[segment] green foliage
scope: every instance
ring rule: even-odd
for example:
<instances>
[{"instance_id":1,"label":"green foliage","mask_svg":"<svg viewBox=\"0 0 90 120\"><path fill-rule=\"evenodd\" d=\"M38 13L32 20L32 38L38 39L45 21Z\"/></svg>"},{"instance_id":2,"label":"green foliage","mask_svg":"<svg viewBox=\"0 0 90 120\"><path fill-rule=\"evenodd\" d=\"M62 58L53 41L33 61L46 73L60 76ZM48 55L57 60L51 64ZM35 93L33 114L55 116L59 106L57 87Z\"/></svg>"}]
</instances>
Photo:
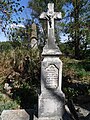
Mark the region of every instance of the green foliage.
<instances>
[{"instance_id":1,"label":"green foliage","mask_svg":"<svg viewBox=\"0 0 90 120\"><path fill-rule=\"evenodd\" d=\"M66 33L70 34L69 35L69 39L70 37L69 41L71 41L73 47L74 44L74 54L77 59L82 59L82 58L85 54L87 47L87 46L89 43L89 21L90 23L89 19L90 15L88 14L90 11L90 1L88 0L82 1L84 0L79 1L75 0L71 2L72 6L72 7L67 15L68 16L70 17L70 23L69 21L67 25L66 23Z\"/></svg>"},{"instance_id":2,"label":"green foliage","mask_svg":"<svg viewBox=\"0 0 90 120\"><path fill-rule=\"evenodd\" d=\"M8 41L6 42L0 42L0 52L7 51L12 49L12 46L10 42Z\"/></svg>"},{"instance_id":3,"label":"green foliage","mask_svg":"<svg viewBox=\"0 0 90 120\"><path fill-rule=\"evenodd\" d=\"M25 48L20 48L17 46L14 51L14 49L13 49L7 52L8 51L3 51L5 52L1 53L2 57L1 57L0 66L2 66L2 69L0 69L0 75L1 79L0 81L2 84L0 85L1 89L0 90L8 95L12 100L6 100L5 104L3 105L2 101L0 99L1 107L2 107L1 112L4 109L17 109L17 103L20 107L21 108L26 108L28 109L34 107L34 103L35 105L37 102L37 92L40 86L40 59L38 55L38 53L39 53L37 49L33 50L28 50ZM8 91L3 90L4 84L10 82L8 81L12 81L10 85L11 85L12 89L10 93L6 92ZM4 69L3 72L4 70L3 75L1 72L3 68ZM4 78L1 77L4 76ZM3 57L4 57L3 59L2 58ZM7 99L6 97L5 99ZM4 62L3 60L4 59Z\"/></svg>"},{"instance_id":4,"label":"green foliage","mask_svg":"<svg viewBox=\"0 0 90 120\"><path fill-rule=\"evenodd\" d=\"M73 101L78 102L75 100L79 97L77 96L81 96L84 95L82 96L86 95L90 95L90 88L88 84L82 84L84 83L81 84L79 83L67 82L67 86L64 86L63 90L65 94L67 99L73 99Z\"/></svg>"},{"instance_id":5,"label":"green foliage","mask_svg":"<svg viewBox=\"0 0 90 120\"><path fill-rule=\"evenodd\" d=\"M0 71L0 84L1 82L0 89L1 91L7 94L8 98L2 98L3 94L1 95L0 104L0 111L2 111L4 109L9 109L26 108L24 109L34 108L34 105L37 104L38 91L40 88L40 58L38 55L39 52L36 48L35 50L31 49L24 48L20 47L17 46L16 48L11 50L12 51L5 51L2 53L0 53L0 66L2 66ZM63 82L66 82L63 89L66 96L67 97L73 98L79 95L86 94L90 94L90 93L88 85L90 83L90 70L88 66L90 65L90 64L89 60L82 60L84 61L79 60L71 59L68 57L62 57L63 65ZM10 84L12 87L11 93L8 94L7 91L3 90L3 87L4 83L9 82L7 81L12 80L11 84ZM87 85L79 87L79 82L82 86L85 83L87 83ZM74 83L76 86L73 87ZM2 73L2 68L4 72ZM68 82L70 83L67 83Z\"/></svg>"},{"instance_id":6,"label":"green foliage","mask_svg":"<svg viewBox=\"0 0 90 120\"><path fill-rule=\"evenodd\" d=\"M83 69L79 70L78 68L77 72L77 76L80 77L78 78L86 76L87 74L85 70Z\"/></svg>"},{"instance_id":7,"label":"green foliage","mask_svg":"<svg viewBox=\"0 0 90 120\"><path fill-rule=\"evenodd\" d=\"M16 64L15 62L14 70L19 73L19 76L17 80L15 76L13 76L13 78L15 81L13 84L14 88L13 97L13 99L17 99L17 97L19 98L20 102L20 107L23 108L27 108L34 107L32 106L36 103L37 95L37 90L40 84L40 60L37 56L37 51L36 53L37 49L34 54L34 49L33 52L30 50L29 51L25 50L19 51L21 50L15 50L17 51L16 54L17 56L15 58ZM22 61L23 61L23 69L21 72L19 68L21 60ZM18 85L18 89L17 87Z\"/></svg>"},{"instance_id":8,"label":"green foliage","mask_svg":"<svg viewBox=\"0 0 90 120\"><path fill-rule=\"evenodd\" d=\"M75 88L67 87L68 88L64 87L63 90L66 95L66 99L67 97L70 98L75 98L73 97L78 96L78 90L73 89Z\"/></svg>"},{"instance_id":9,"label":"green foliage","mask_svg":"<svg viewBox=\"0 0 90 120\"><path fill-rule=\"evenodd\" d=\"M66 57L62 58L62 59L64 63L63 69L64 67L63 72L63 76L65 79L73 81L74 80L80 80L84 82L90 83L90 62L87 60L81 61L73 59L67 58L69 57L65 58Z\"/></svg>"},{"instance_id":10,"label":"green foliage","mask_svg":"<svg viewBox=\"0 0 90 120\"><path fill-rule=\"evenodd\" d=\"M71 42L67 42L63 43L59 43L59 47L61 51L62 51L64 55L73 57L74 55L74 50Z\"/></svg>"},{"instance_id":11,"label":"green foliage","mask_svg":"<svg viewBox=\"0 0 90 120\"><path fill-rule=\"evenodd\" d=\"M15 101L14 101L4 94L3 95L0 91L0 115L1 113L4 109L6 110L19 108L19 104Z\"/></svg>"},{"instance_id":12,"label":"green foliage","mask_svg":"<svg viewBox=\"0 0 90 120\"><path fill-rule=\"evenodd\" d=\"M87 60L79 60L71 59L68 57L63 57L61 58L63 62L63 90L66 96L66 98L70 98L74 100L76 100L76 96L77 97L80 95L90 95L90 85L89 87L90 81L90 62ZM86 67L87 66L89 67Z\"/></svg>"}]
</instances>

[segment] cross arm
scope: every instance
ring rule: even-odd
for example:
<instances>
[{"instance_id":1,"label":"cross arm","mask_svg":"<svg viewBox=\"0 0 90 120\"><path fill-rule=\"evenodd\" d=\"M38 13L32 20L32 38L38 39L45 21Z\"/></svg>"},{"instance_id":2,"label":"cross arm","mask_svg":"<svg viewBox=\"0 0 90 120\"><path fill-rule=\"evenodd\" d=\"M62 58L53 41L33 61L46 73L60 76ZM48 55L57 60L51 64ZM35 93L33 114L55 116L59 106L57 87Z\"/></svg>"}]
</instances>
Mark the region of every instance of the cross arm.
<instances>
[{"instance_id":1,"label":"cross arm","mask_svg":"<svg viewBox=\"0 0 90 120\"><path fill-rule=\"evenodd\" d=\"M54 16L54 20L55 19L61 20L62 16L61 12L55 12Z\"/></svg>"},{"instance_id":2,"label":"cross arm","mask_svg":"<svg viewBox=\"0 0 90 120\"><path fill-rule=\"evenodd\" d=\"M40 16L40 19L46 19L47 14L44 12L42 12Z\"/></svg>"}]
</instances>

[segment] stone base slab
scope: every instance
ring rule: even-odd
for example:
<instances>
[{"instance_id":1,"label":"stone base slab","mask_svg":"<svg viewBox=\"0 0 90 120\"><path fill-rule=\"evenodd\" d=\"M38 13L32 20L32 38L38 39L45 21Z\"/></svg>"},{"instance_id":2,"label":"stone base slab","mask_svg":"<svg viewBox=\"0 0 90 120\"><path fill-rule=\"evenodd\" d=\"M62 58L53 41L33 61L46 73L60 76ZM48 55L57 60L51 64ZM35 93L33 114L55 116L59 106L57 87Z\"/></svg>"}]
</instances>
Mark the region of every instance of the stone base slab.
<instances>
[{"instance_id":1,"label":"stone base slab","mask_svg":"<svg viewBox=\"0 0 90 120\"><path fill-rule=\"evenodd\" d=\"M62 118L56 117L42 117L38 118L34 116L34 120L62 120Z\"/></svg>"},{"instance_id":2,"label":"stone base slab","mask_svg":"<svg viewBox=\"0 0 90 120\"><path fill-rule=\"evenodd\" d=\"M32 120L32 111L30 110L26 110L22 109L20 110L4 110L1 115L1 119L0 120Z\"/></svg>"}]
</instances>

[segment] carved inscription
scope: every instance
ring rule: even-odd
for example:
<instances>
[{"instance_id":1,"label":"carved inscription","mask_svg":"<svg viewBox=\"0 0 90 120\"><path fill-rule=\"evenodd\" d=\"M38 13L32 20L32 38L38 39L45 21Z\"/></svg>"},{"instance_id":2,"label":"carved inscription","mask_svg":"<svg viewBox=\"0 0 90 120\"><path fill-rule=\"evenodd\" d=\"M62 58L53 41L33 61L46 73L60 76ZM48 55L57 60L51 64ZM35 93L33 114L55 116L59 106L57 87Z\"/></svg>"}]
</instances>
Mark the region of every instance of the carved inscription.
<instances>
[{"instance_id":1,"label":"carved inscription","mask_svg":"<svg viewBox=\"0 0 90 120\"><path fill-rule=\"evenodd\" d=\"M49 65L46 69L46 87L49 88L57 88L58 86L58 68L55 67L55 65Z\"/></svg>"}]
</instances>

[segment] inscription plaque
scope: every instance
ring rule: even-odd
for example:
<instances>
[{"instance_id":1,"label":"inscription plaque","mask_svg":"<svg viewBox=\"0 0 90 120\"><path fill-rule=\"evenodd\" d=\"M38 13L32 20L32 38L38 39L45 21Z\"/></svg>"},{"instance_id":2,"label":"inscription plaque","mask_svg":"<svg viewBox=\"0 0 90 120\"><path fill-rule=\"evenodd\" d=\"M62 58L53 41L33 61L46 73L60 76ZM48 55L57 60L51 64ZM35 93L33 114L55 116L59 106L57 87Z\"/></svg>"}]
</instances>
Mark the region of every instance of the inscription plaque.
<instances>
[{"instance_id":1,"label":"inscription plaque","mask_svg":"<svg viewBox=\"0 0 90 120\"><path fill-rule=\"evenodd\" d=\"M57 88L58 87L58 83L59 77L58 68L54 65L49 65L46 69L46 87L49 88Z\"/></svg>"}]
</instances>

